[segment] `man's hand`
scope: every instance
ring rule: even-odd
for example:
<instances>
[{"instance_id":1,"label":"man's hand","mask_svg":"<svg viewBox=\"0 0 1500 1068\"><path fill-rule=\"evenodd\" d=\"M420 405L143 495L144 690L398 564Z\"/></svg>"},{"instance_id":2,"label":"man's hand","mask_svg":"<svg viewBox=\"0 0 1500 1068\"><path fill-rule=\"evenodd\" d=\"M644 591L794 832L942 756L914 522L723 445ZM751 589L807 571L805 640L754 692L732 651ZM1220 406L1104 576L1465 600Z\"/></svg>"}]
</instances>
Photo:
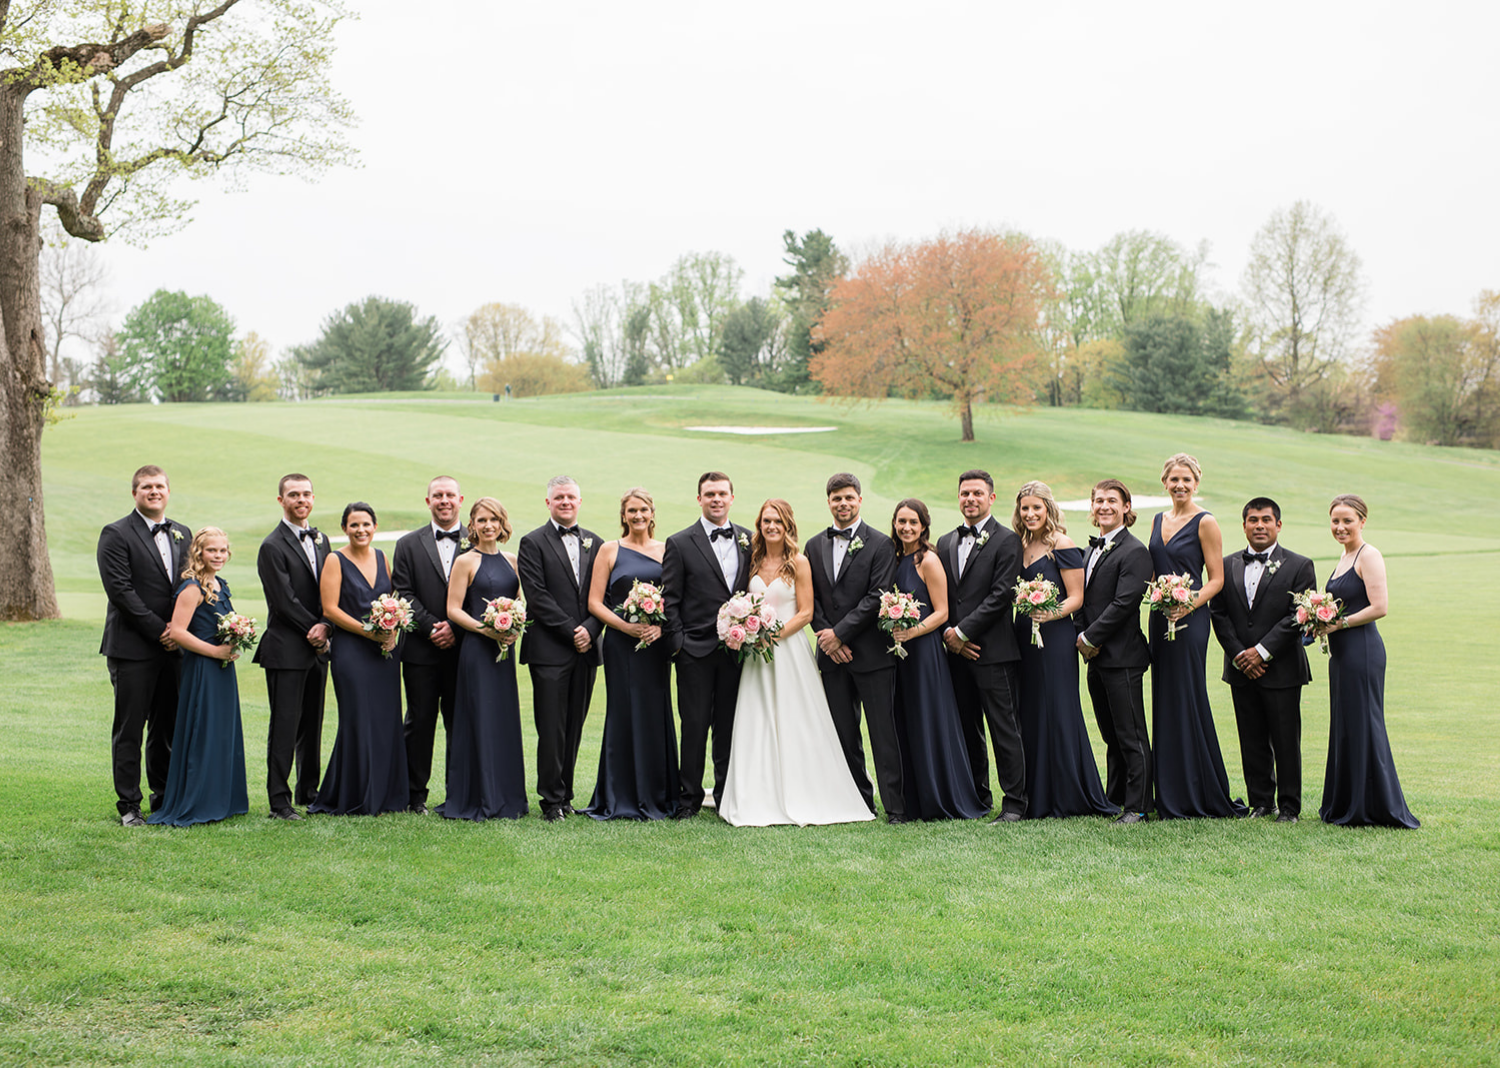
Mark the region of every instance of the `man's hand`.
<instances>
[{"instance_id":1,"label":"man's hand","mask_svg":"<svg viewBox=\"0 0 1500 1068\"><path fill-rule=\"evenodd\" d=\"M170 637L170 623L161 633L159 637L159 642L166 651L176 651L177 643Z\"/></svg>"},{"instance_id":2,"label":"man's hand","mask_svg":"<svg viewBox=\"0 0 1500 1068\"><path fill-rule=\"evenodd\" d=\"M817 647L825 654L832 658L839 649L843 648L843 644L837 636L832 628L826 628L816 633Z\"/></svg>"},{"instance_id":3,"label":"man's hand","mask_svg":"<svg viewBox=\"0 0 1500 1068\"><path fill-rule=\"evenodd\" d=\"M586 652L591 648L592 642L592 638L588 631L584 626L580 625L575 630L573 636L573 641L576 650L580 653Z\"/></svg>"},{"instance_id":4,"label":"man's hand","mask_svg":"<svg viewBox=\"0 0 1500 1068\"><path fill-rule=\"evenodd\" d=\"M943 640L949 651L972 661L977 661L980 654L980 647L971 641L966 641L959 637L955 628L949 627L944 631Z\"/></svg>"},{"instance_id":5,"label":"man's hand","mask_svg":"<svg viewBox=\"0 0 1500 1068\"><path fill-rule=\"evenodd\" d=\"M434 624L429 637L433 644L439 648L446 649L452 647L455 643L456 639L450 623L445 620Z\"/></svg>"},{"instance_id":6,"label":"man's hand","mask_svg":"<svg viewBox=\"0 0 1500 1068\"><path fill-rule=\"evenodd\" d=\"M1090 645L1086 642L1081 634L1079 634L1075 644L1077 650L1084 660L1087 661L1098 655L1100 651L1098 647Z\"/></svg>"},{"instance_id":7,"label":"man's hand","mask_svg":"<svg viewBox=\"0 0 1500 1068\"><path fill-rule=\"evenodd\" d=\"M847 664L851 662L853 658L852 649L845 645L840 645L839 649L829 656L835 663L842 664Z\"/></svg>"},{"instance_id":8,"label":"man's hand","mask_svg":"<svg viewBox=\"0 0 1500 1068\"><path fill-rule=\"evenodd\" d=\"M319 622L313 625L304 636L319 654L323 652L328 648L330 629L326 623Z\"/></svg>"},{"instance_id":9,"label":"man's hand","mask_svg":"<svg viewBox=\"0 0 1500 1068\"><path fill-rule=\"evenodd\" d=\"M1264 672L1265 662L1261 657L1257 649L1252 647L1241 651L1233 659L1234 665L1251 678L1255 678ZM1256 673L1252 675L1252 668L1259 669Z\"/></svg>"}]
</instances>

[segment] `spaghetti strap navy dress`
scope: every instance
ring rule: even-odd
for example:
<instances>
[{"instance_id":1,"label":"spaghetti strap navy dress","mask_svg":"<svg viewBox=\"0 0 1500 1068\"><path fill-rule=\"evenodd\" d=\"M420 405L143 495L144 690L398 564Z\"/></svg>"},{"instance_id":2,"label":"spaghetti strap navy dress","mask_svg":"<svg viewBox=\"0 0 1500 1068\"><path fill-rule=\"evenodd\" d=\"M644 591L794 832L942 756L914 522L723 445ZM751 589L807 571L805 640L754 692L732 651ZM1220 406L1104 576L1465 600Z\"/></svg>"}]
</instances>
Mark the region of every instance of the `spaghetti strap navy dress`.
<instances>
[{"instance_id":1,"label":"spaghetti strap navy dress","mask_svg":"<svg viewBox=\"0 0 1500 1068\"><path fill-rule=\"evenodd\" d=\"M162 805L148 817L148 823L183 826L220 820L249 811L241 716L235 664L184 650L174 740ZM190 634L213 645L222 644L217 630L220 617L233 611L228 584L221 577L216 603L204 599L196 608L187 628ZM189 578L176 589L178 597L190 585L202 585Z\"/></svg>"},{"instance_id":2,"label":"spaghetti strap navy dress","mask_svg":"<svg viewBox=\"0 0 1500 1068\"><path fill-rule=\"evenodd\" d=\"M1238 799L1231 798L1229 784L1217 737L1207 690L1206 661L1210 627L1209 611L1199 608L1179 622L1175 640L1167 640L1167 617L1153 611L1150 620L1150 640L1153 714L1152 741L1157 811L1160 818L1237 817L1246 815L1249 809ZM1197 513L1165 543L1161 537L1162 513L1155 515L1149 548L1156 576L1187 572L1195 589L1201 588L1205 563L1198 529L1206 512Z\"/></svg>"},{"instance_id":3,"label":"spaghetti strap navy dress","mask_svg":"<svg viewBox=\"0 0 1500 1068\"><path fill-rule=\"evenodd\" d=\"M1013 623L1021 655L1018 673L1020 723L1027 776L1028 818L1063 817L1086 815L1114 815L1120 810L1106 799L1087 733L1079 695L1079 672L1075 630L1071 616L1041 624L1042 648L1032 644L1032 619L1018 610ZM1081 548L1059 548L1022 569L1021 579L1046 578L1063 591L1062 570L1084 569L1084 557Z\"/></svg>"},{"instance_id":4,"label":"spaghetti strap navy dress","mask_svg":"<svg viewBox=\"0 0 1500 1068\"><path fill-rule=\"evenodd\" d=\"M409 788L402 718L399 654L385 659L378 643L347 632L337 632L332 639L331 670L339 714L337 734L318 795L308 809L310 813L341 815L377 815L408 810ZM394 592L383 552L376 550L377 573L373 587L341 551L332 554L341 569L340 608L357 620L365 618L375 597Z\"/></svg>"},{"instance_id":5,"label":"spaghetti strap navy dress","mask_svg":"<svg viewBox=\"0 0 1500 1068\"><path fill-rule=\"evenodd\" d=\"M636 640L617 630L610 630L603 638L603 659L607 698L607 706L596 787L585 814L599 821L620 818L645 820L669 818L677 812L679 789L677 745L669 681L670 657L663 641L637 651ZM635 580L660 586L662 565L651 557L620 544L604 598L609 606L623 604Z\"/></svg>"},{"instance_id":6,"label":"spaghetti strap navy dress","mask_svg":"<svg viewBox=\"0 0 1500 1068\"><path fill-rule=\"evenodd\" d=\"M1421 826L1406 804L1397 775L1384 722L1383 698L1386 655L1383 640L1374 622L1329 633L1330 741L1320 816L1327 823L1350 826L1373 825L1415 829ZM1325 589L1343 602L1346 614L1357 612L1370 604L1364 581L1353 568L1357 558L1343 574L1329 578Z\"/></svg>"},{"instance_id":7,"label":"spaghetti strap navy dress","mask_svg":"<svg viewBox=\"0 0 1500 1068\"><path fill-rule=\"evenodd\" d=\"M446 799L435 811L447 818L479 821L498 818L518 818L528 813L516 668L516 646L502 662L495 661L502 647L489 638L464 632L459 650L457 684L450 736ZM484 616L485 602L497 597L515 598L520 590L517 573L501 552L479 555L479 563L463 602L464 611L477 620Z\"/></svg>"}]
</instances>

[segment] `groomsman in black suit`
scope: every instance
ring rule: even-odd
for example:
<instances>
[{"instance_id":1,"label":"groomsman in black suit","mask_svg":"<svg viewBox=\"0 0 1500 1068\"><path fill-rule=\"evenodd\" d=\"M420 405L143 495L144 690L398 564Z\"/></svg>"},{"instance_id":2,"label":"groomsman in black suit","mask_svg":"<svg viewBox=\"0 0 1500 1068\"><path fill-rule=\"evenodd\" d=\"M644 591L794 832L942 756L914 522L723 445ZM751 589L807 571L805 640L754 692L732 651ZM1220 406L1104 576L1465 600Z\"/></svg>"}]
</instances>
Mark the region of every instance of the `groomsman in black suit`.
<instances>
[{"instance_id":1,"label":"groomsman in black suit","mask_svg":"<svg viewBox=\"0 0 1500 1068\"><path fill-rule=\"evenodd\" d=\"M311 479L295 472L280 479L277 500L284 518L261 543L256 565L268 610L267 627L252 660L264 668L270 713L267 749L267 787L271 819L300 820L289 783L294 757L297 771L295 802L306 806L316 797L321 769L321 738L331 626L323 620L319 581L329 549L328 538L307 522L315 500Z\"/></svg>"},{"instance_id":2,"label":"groomsman in black suit","mask_svg":"<svg viewBox=\"0 0 1500 1068\"><path fill-rule=\"evenodd\" d=\"M582 496L575 479L559 475L548 481L546 503L550 520L522 537L518 551L518 571L531 625L521 645L520 661L529 666L533 690L534 716L538 734L537 786L543 819L553 823L572 813L575 769L583 728L603 650L599 641L603 624L589 613L587 604L594 559L601 539L576 523Z\"/></svg>"},{"instance_id":3,"label":"groomsman in black suit","mask_svg":"<svg viewBox=\"0 0 1500 1068\"><path fill-rule=\"evenodd\" d=\"M142 826L140 781L143 733L151 809L159 808L168 775L182 659L168 632L176 591L192 536L187 526L164 518L170 492L168 477L159 466L140 467L131 478L136 509L102 529L97 548L97 564L108 603L100 652L105 655L115 697L111 744L113 776L122 826Z\"/></svg>"},{"instance_id":4,"label":"groomsman in black suit","mask_svg":"<svg viewBox=\"0 0 1500 1068\"><path fill-rule=\"evenodd\" d=\"M697 498L702 514L698 521L666 539L663 563L663 590L667 618L665 633L675 657L681 736L681 794L676 818L685 819L696 815L704 802L703 775L708 738L711 729L715 806L721 801L727 771L741 668L735 655L719 646L716 614L733 593L746 590L749 582L750 531L727 520L733 497L732 480L723 472L711 471L700 476Z\"/></svg>"},{"instance_id":5,"label":"groomsman in black suit","mask_svg":"<svg viewBox=\"0 0 1500 1068\"><path fill-rule=\"evenodd\" d=\"M1314 565L1309 558L1285 550L1278 544L1282 523L1279 505L1268 497L1257 497L1245 505L1241 515L1248 548L1224 556L1225 589L1210 602L1212 625L1225 652L1222 679L1231 687L1252 818L1277 813L1277 822L1298 822L1301 804L1300 701L1302 687L1312 680L1291 595L1317 587Z\"/></svg>"},{"instance_id":6,"label":"groomsman in black suit","mask_svg":"<svg viewBox=\"0 0 1500 1068\"><path fill-rule=\"evenodd\" d=\"M814 596L812 624L818 644L817 660L826 697L850 771L867 805L874 813L873 790L867 774L860 730L860 709L864 709L883 807L889 823L906 823L901 752L893 705L895 662L877 622L880 592L893 584L897 553L891 540L861 520L861 484L852 473L837 473L827 481L826 494L834 524L804 547L811 567Z\"/></svg>"},{"instance_id":7,"label":"groomsman in black suit","mask_svg":"<svg viewBox=\"0 0 1500 1068\"><path fill-rule=\"evenodd\" d=\"M457 636L447 617L447 586L455 558L468 547L458 512L463 499L458 481L448 476L438 476L429 483L425 500L432 521L400 537L394 549L391 577L396 593L411 602L416 625L404 644L401 664L406 706L404 733L409 781L409 808L419 815L427 814L428 784L431 776L437 722L440 715L447 740L456 693L458 662Z\"/></svg>"},{"instance_id":8,"label":"groomsman in black suit","mask_svg":"<svg viewBox=\"0 0 1500 1068\"><path fill-rule=\"evenodd\" d=\"M1022 566L1020 537L991 516L995 495L992 476L984 470L968 470L959 477L959 507L965 523L939 539L937 549L948 579L949 621L942 638L951 655L951 673L976 788L982 804L992 806L985 729L987 723L995 753L997 780L1004 797L997 823L1022 820L1027 807L1025 762L1017 708L1017 668L1021 653L1013 631L1013 588Z\"/></svg>"},{"instance_id":9,"label":"groomsman in black suit","mask_svg":"<svg viewBox=\"0 0 1500 1068\"><path fill-rule=\"evenodd\" d=\"M1152 759L1144 709L1143 676L1150 663L1149 649L1140 625L1140 603L1154 571L1149 551L1128 529L1135 521L1130 492L1118 479L1099 481L1091 493L1091 520L1101 534L1090 538L1085 560L1085 592L1083 606L1074 616L1078 650L1087 663L1087 684L1099 729L1107 750L1107 798L1122 809L1116 823L1140 823L1153 806Z\"/></svg>"}]
</instances>

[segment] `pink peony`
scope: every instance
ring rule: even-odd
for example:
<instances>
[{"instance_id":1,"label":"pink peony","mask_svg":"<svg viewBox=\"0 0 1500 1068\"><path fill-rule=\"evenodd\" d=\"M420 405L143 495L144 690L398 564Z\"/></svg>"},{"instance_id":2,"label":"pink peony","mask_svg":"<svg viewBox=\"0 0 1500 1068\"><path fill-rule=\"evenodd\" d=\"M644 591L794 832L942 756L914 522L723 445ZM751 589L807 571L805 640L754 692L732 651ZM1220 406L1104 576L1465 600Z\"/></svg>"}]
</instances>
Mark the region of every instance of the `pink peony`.
<instances>
[{"instance_id":1,"label":"pink peony","mask_svg":"<svg viewBox=\"0 0 1500 1068\"><path fill-rule=\"evenodd\" d=\"M1307 623L1308 619L1307 611L1302 607L1298 607L1296 611L1296 617L1297 621L1300 625L1304 625Z\"/></svg>"},{"instance_id":2,"label":"pink peony","mask_svg":"<svg viewBox=\"0 0 1500 1068\"><path fill-rule=\"evenodd\" d=\"M1030 604L1039 605L1043 603L1047 600L1047 594L1041 590L1035 590L1030 593L1029 598Z\"/></svg>"},{"instance_id":3,"label":"pink peony","mask_svg":"<svg viewBox=\"0 0 1500 1068\"><path fill-rule=\"evenodd\" d=\"M496 616L494 624L494 629L501 631L509 630L512 626L514 621L511 614L502 612Z\"/></svg>"},{"instance_id":4,"label":"pink peony","mask_svg":"<svg viewBox=\"0 0 1500 1068\"><path fill-rule=\"evenodd\" d=\"M1317 608L1316 615L1319 622L1326 623L1334 619L1336 611L1332 606L1324 605Z\"/></svg>"},{"instance_id":5,"label":"pink peony","mask_svg":"<svg viewBox=\"0 0 1500 1068\"><path fill-rule=\"evenodd\" d=\"M747 632L751 634L757 633L761 627L761 622L758 616L752 615L746 618L744 626Z\"/></svg>"},{"instance_id":6,"label":"pink peony","mask_svg":"<svg viewBox=\"0 0 1500 1068\"><path fill-rule=\"evenodd\" d=\"M1153 588L1150 595L1150 598L1153 603L1161 602L1162 598L1161 590Z\"/></svg>"},{"instance_id":7,"label":"pink peony","mask_svg":"<svg viewBox=\"0 0 1500 1068\"><path fill-rule=\"evenodd\" d=\"M1172 594L1173 599L1181 603L1187 602L1191 596L1191 592L1188 588L1179 586L1173 589Z\"/></svg>"},{"instance_id":8,"label":"pink peony","mask_svg":"<svg viewBox=\"0 0 1500 1068\"><path fill-rule=\"evenodd\" d=\"M745 627L740 625L733 625L728 630L726 642L732 649L738 649L744 642L747 636L747 632Z\"/></svg>"},{"instance_id":9,"label":"pink peony","mask_svg":"<svg viewBox=\"0 0 1500 1068\"><path fill-rule=\"evenodd\" d=\"M641 602L641 609L646 613L650 614L656 612L656 602L648 597Z\"/></svg>"}]
</instances>

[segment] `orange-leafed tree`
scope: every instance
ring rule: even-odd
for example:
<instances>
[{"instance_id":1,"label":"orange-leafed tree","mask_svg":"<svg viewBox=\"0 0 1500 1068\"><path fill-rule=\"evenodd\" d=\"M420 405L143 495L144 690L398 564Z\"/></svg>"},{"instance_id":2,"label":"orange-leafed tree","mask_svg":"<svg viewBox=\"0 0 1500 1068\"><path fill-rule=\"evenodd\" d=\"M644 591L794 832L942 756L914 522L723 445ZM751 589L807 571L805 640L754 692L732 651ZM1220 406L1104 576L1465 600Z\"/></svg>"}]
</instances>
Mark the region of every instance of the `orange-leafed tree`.
<instances>
[{"instance_id":1,"label":"orange-leafed tree","mask_svg":"<svg viewBox=\"0 0 1500 1068\"><path fill-rule=\"evenodd\" d=\"M857 397L949 395L962 426L962 441L974 441L973 404L987 400L1019 400L1031 392L1029 367L1036 357L1039 312L1052 293L1052 275L1038 252L1026 238L980 230L965 230L916 244L890 244L864 259L849 276L836 281L817 334L825 349L810 362L810 372L828 394Z\"/></svg>"}]
</instances>

